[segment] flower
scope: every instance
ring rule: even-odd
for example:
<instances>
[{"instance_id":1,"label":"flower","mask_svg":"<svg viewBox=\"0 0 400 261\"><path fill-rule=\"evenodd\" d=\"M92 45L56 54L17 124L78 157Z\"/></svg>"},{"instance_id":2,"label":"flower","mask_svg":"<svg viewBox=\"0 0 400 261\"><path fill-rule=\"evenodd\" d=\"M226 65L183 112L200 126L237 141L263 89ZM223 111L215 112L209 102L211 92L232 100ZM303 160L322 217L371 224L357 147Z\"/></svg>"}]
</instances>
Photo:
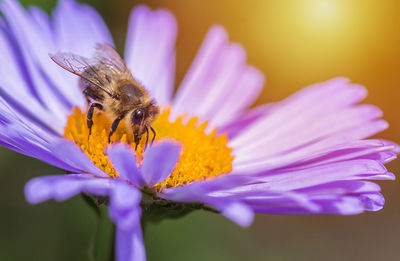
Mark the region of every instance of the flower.
<instances>
[{"instance_id":1,"label":"flower","mask_svg":"<svg viewBox=\"0 0 400 261\"><path fill-rule=\"evenodd\" d=\"M33 178L25 187L26 198L31 204L53 199L61 201L83 192L109 198L109 213L116 226L116 254L118 260L144 260L145 256L140 221L145 217L151 219L178 216L198 208L218 212L242 226L250 225L255 213L290 214L334 214L347 215L379 210L383 207L384 199L377 184L368 180L391 180L395 177L383 165L395 158L400 148L390 141L367 138L383 130L388 126L378 108L371 105L358 104L366 97L366 89L341 77L308 87L283 101L248 109L260 92L264 83L263 73L245 63L245 51L240 45L229 43L224 29L218 25L210 29L199 52L177 92L173 98L174 78L176 24L172 15L164 10L153 11L143 6L138 7L131 13L126 44L125 59L134 76L143 83L162 108L162 112L154 124L157 134L155 144L143 152L144 139L136 151L132 147L132 134L123 122L108 145L106 132L112 121L103 113L95 114L92 135L88 135L85 114L87 105L77 83L77 77L61 69L49 59L48 54L60 50L90 57L97 43L113 43L105 24L93 9L70 0L60 1L51 19L40 9L32 8L26 11L14 0L4 0L0 5L2 15L0 35L0 63L8 65L0 67L0 144L18 152L36 158L65 170L70 174Z\"/></svg>"}]
</instances>

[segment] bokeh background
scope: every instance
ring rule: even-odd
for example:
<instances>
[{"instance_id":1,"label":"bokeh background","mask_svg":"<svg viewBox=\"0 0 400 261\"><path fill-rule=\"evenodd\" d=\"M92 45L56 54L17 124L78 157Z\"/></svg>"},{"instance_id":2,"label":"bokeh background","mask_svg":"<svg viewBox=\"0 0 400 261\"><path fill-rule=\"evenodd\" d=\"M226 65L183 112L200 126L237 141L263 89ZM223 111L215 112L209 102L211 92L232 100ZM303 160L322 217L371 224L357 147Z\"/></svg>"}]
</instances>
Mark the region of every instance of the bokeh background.
<instances>
[{"instance_id":1,"label":"bokeh background","mask_svg":"<svg viewBox=\"0 0 400 261\"><path fill-rule=\"evenodd\" d=\"M379 0L252 0L248 1L218 0L133 1L85 0L99 11L109 26L118 46L122 51L129 11L140 2L155 8L167 8L176 15L179 25L179 34L177 42L177 84L182 79L209 27L214 24L221 24L226 27L232 40L241 43L247 50L249 63L261 69L267 77L267 84L257 103L278 101L307 85L337 76L345 76L358 83L365 85L370 92L367 101L382 108L391 127L378 136L400 142L400 136L400 89L400 0ZM380 182L387 202L382 211L354 216L297 216L257 215L254 225L248 229L242 229L217 215L201 212L191 214L184 218L149 226L146 232L146 239L148 260L340 260L400 260L400 183L395 182ZM79 197L61 203L49 202L34 206L25 203L23 188L26 181L37 175L59 173L59 171L43 163L0 148L0 260L88 260L87 251L92 233L96 225L96 216ZM110 222L105 217L100 224L100 254L97 260L108 260L109 244L108 239L111 232ZM22 0L23 5L37 5L50 12L56 6L56 1L46 0ZM395 173L400 173L400 160L387 166Z\"/></svg>"}]
</instances>

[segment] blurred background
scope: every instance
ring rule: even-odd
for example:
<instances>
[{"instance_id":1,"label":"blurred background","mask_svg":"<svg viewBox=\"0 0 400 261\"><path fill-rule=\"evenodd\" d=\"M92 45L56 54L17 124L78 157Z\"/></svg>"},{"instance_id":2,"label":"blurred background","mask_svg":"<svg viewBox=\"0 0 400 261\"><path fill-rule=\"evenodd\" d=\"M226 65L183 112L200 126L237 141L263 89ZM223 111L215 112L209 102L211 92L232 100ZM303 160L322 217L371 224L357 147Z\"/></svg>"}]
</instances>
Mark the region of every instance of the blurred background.
<instances>
[{"instance_id":1,"label":"blurred background","mask_svg":"<svg viewBox=\"0 0 400 261\"><path fill-rule=\"evenodd\" d=\"M345 76L369 89L369 96L366 101L382 108L391 127L378 136L400 142L400 121L399 117L400 79L400 0L379 0L252 0L248 1L218 0L133 1L85 0L98 10L110 28L118 47L122 50L129 13L132 7L140 3L144 3L154 8L166 8L172 11L178 20L179 32L177 43L177 84L182 79L209 27L214 24L222 24L228 30L231 40L243 44L248 54L248 61L262 70L267 78L267 84L256 104L280 100L305 86L337 76ZM254 225L248 229L240 228L220 216L199 211L179 220L165 221L158 225L150 225L146 232L146 239L148 260L340 260L398 260L400 253L400 183L395 182L381 182L387 204L382 211L354 216L297 216L257 215ZM96 225L96 217L80 197L61 203L48 202L32 207L24 201L23 186L33 176L60 173L57 169L0 147L0 260L88 260L87 251L92 233ZM100 257L96 260L107 260L109 249L110 222L104 218L100 225ZM37 5L49 12L55 7L57 1L45 0L22 0L23 5ZM396 174L400 174L400 159L387 167Z\"/></svg>"}]
</instances>

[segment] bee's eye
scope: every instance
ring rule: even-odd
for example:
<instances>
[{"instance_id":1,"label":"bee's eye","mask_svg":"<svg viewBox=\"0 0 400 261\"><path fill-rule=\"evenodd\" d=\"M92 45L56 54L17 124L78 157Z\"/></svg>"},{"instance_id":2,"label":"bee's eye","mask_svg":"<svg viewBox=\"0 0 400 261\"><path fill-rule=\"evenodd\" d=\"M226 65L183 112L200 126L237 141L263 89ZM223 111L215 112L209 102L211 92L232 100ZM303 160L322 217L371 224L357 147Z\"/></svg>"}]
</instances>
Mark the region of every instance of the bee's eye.
<instances>
[{"instance_id":1,"label":"bee's eye","mask_svg":"<svg viewBox=\"0 0 400 261\"><path fill-rule=\"evenodd\" d=\"M140 109L138 109L134 111L132 116L132 120L135 125L137 125L141 124L142 121L144 117L144 111Z\"/></svg>"}]
</instances>

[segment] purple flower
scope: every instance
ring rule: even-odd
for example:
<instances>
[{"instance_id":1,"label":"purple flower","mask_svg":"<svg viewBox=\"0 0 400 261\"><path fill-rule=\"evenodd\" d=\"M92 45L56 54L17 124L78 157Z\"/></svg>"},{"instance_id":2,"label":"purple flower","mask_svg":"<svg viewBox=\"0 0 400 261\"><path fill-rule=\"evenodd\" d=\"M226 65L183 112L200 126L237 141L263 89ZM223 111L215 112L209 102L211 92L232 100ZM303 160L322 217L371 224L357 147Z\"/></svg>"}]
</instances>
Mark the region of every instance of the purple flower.
<instances>
[{"instance_id":1,"label":"purple flower","mask_svg":"<svg viewBox=\"0 0 400 261\"><path fill-rule=\"evenodd\" d=\"M140 223L142 216L155 208L164 211L166 217L200 208L218 212L242 226L250 226L254 213L291 214L334 214L347 215L379 210L383 207L384 199L377 184L367 180L391 180L395 178L383 165L396 158L400 147L386 140L366 139L388 127L380 110L372 105L358 104L366 97L366 90L362 86L350 83L347 79L339 78L310 86L281 102L261 106L248 110L262 89L264 78L261 72L246 63L245 52L240 45L229 43L225 30L219 26L211 28L186 76L173 97L174 79L176 23L172 15L164 10L153 11L143 6L138 7L131 13L126 44L125 61L135 77L142 82L164 111L154 124L158 136L155 143L146 151L133 151L131 135L125 126L119 127L112 144L107 144L104 129L109 127L109 120L103 112L95 115L93 133L89 138L85 120L86 103L77 83L77 77L59 68L47 55L60 50L90 57L97 43L114 43L101 17L91 8L71 0L60 1L51 19L41 10L34 8L25 11L15 0L4 0L0 5L0 10L3 16L0 21L0 64L5 65L0 67L0 144L18 152L44 161L72 174L33 178L25 187L26 198L31 204L51 199L62 201L83 192L93 195L109 197L109 215L117 226L116 249L117 260L146 260Z\"/></svg>"}]
</instances>

